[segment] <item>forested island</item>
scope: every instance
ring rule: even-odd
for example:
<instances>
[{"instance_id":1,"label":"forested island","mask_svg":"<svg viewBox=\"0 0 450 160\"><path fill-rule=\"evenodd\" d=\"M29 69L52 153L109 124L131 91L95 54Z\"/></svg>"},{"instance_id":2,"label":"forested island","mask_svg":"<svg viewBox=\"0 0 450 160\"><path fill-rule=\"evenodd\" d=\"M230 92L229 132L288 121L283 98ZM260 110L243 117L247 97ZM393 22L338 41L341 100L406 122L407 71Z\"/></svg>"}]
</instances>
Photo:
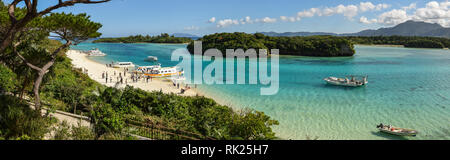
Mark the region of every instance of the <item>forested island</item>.
<instances>
[{"instance_id":1,"label":"forested island","mask_svg":"<svg viewBox=\"0 0 450 160\"><path fill-rule=\"evenodd\" d=\"M101 38L97 40L93 41L93 43L188 43L192 41L192 39L184 37L178 37L170 36L170 35L166 33L162 33L161 35L153 36L145 35L147 36L139 35L126 37L110 38Z\"/></svg>"},{"instance_id":2,"label":"forested island","mask_svg":"<svg viewBox=\"0 0 450 160\"><path fill-rule=\"evenodd\" d=\"M432 37L391 36L375 36L371 37L361 36L335 36L327 35L307 36L277 37L267 36L261 33L251 34L236 32L234 33L218 33L205 36L197 40L202 41L202 48L204 53L208 49L215 48L220 50L225 56L226 52L226 49L269 49L279 49L279 55L286 55L308 56L323 57L352 56L355 55L354 44L375 45L401 45L405 47L416 48L450 48L450 39L446 38ZM186 47L192 55L193 54L194 48L194 43L192 42Z\"/></svg>"},{"instance_id":3,"label":"forested island","mask_svg":"<svg viewBox=\"0 0 450 160\"><path fill-rule=\"evenodd\" d=\"M404 47L415 48L450 48L450 39L446 38L432 37L428 37L406 36L374 36L370 37L362 36L350 36L346 37L343 37L351 41L355 44L374 45L403 45Z\"/></svg>"},{"instance_id":4,"label":"forested island","mask_svg":"<svg viewBox=\"0 0 450 160\"><path fill-rule=\"evenodd\" d=\"M279 49L279 55L286 55L309 56L327 57L344 56L353 56L355 52L353 45L350 41L340 37L330 36L289 37L270 37L260 33L252 34L238 32L233 33L218 33L204 36L198 40L202 42L203 52L211 48L219 49L225 56L226 52L226 49L242 49L246 50L251 48L256 49ZM194 46L192 41L187 47L189 52L193 54Z\"/></svg>"}]
</instances>

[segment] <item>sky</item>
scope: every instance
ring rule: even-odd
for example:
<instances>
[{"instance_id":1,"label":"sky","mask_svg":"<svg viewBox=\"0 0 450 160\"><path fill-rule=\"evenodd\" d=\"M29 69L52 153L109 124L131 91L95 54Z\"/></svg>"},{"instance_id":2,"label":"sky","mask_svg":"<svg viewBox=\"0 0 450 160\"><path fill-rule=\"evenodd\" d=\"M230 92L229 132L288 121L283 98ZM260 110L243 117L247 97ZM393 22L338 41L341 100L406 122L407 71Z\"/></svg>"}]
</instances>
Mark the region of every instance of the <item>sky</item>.
<instances>
[{"instance_id":1,"label":"sky","mask_svg":"<svg viewBox=\"0 0 450 160\"><path fill-rule=\"evenodd\" d=\"M85 13L91 15L91 20L102 23L102 29L103 37L113 37L146 34L154 35L162 33L187 33L200 36L220 32L245 32L249 33L262 32L299 32L303 31L316 32L352 33L367 29L377 29L381 27L390 27L408 20L422 21L441 24L446 27L450 27L450 0L427 1L423 0L320 0L188 0L112 0L111 2L100 4L81 4L56 10L55 12L62 12ZM59 0L41 0L37 6L40 10L57 3ZM8 3L12 0L4 0Z\"/></svg>"}]
</instances>

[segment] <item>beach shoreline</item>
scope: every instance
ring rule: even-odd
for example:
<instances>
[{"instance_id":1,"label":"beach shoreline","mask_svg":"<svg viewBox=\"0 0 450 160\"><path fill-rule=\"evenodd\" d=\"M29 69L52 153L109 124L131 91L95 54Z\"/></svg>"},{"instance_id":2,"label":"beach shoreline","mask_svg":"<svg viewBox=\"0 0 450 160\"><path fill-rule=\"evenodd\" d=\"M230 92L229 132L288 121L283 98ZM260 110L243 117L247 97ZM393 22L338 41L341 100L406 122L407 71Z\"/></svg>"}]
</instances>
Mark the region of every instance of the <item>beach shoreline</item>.
<instances>
[{"instance_id":1,"label":"beach shoreline","mask_svg":"<svg viewBox=\"0 0 450 160\"><path fill-rule=\"evenodd\" d=\"M382 47L394 47L401 48L405 48L404 45L395 45L381 44L354 44L356 45L363 46L367 46Z\"/></svg>"},{"instance_id":2,"label":"beach shoreline","mask_svg":"<svg viewBox=\"0 0 450 160\"><path fill-rule=\"evenodd\" d=\"M185 85L180 84L180 87L174 86L172 82L163 78L153 78L147 81L144 77L137 82L133 82L131 78L132 74L127 72L125 76L124 75L124 69L118 68L107 67L106 65L96 61L89 59L87 55L77 50L70 50L66 52L67 57L71 59L72 63L75 68L80 68L85 73L92 79L103 85L110 87L124 88L127 86L132 86L135 88L139 88L143 90L151 92L154 91L161 91L168 94L172 93L177 94L183 96L202 96L193 86L188 86L192 88L184 92L184 94L180 94L181 90ZM103 73L108 73L108 83L102 76ZM124 78L122 83L118 83L121 74Z\"/></svg>"}]
</instances>

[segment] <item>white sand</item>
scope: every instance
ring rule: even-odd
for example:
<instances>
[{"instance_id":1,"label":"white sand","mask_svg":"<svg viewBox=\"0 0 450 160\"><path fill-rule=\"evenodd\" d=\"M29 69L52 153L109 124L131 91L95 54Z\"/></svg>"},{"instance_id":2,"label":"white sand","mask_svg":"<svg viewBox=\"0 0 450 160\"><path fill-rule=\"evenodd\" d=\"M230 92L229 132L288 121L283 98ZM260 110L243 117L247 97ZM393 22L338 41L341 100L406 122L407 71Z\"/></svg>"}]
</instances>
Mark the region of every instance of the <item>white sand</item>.
<instances>
[{"instance_id":1,"label":"white sand","mask_svg":"<svg viewBox=\"0 0 450 160\"><path fill-rule=\"evenodd\" d=\"M117 77L119 77L119 73L121 73L123 77L124 69L107 67L106 64L102 64L94 61L87 58L87 55L75 50L69 50L66 54L72 60L72 64L77 68L82 68L83 70L87 70L87 74L88 74L90 78L106 86L115 87L117 81ZM180 90L175 86L173 86L172 82L163 78L154 78L147 83L145 78L141 78L140 82L133 82L131 78L131 73L127 73L125 78L123 80L123 84L120 84L116 87L123 88L127 85L142 89L148 91L158 91L162 90L165 93L173 93L186 96L194 96L199 94L194 88L187 90L184 94L179 94L184 85L180 85ZM108 83L106 83L106 79L102 79L102 73L107 71L108 75ZM112 84L109 79L112 76ZM113 73L116 72L116 75ZM124 83L127 81L127 84Z\"/></svg>"}]
</instances>

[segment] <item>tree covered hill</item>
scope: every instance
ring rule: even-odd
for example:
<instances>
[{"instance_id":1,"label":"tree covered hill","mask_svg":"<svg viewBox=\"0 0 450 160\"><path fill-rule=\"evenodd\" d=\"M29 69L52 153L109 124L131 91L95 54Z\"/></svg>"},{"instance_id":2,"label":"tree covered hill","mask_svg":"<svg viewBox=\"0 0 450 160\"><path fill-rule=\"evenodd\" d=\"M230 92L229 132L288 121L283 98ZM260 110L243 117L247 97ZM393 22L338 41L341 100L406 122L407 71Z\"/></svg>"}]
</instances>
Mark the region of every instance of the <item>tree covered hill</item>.
<instances>
[{"instance_id":1,"label":"tree covered hill","mask_svg":"<svg viewBox=\"0 0 450 160\"><path fill-rule=\"evenodd\" d=\"M354 56L355 51L352 43L344 38L330 36L290 37L270 37L260 33L252 34L238 32L233 33L218 33L205 36L197 40L202 41L203 53L208 49L215 48L220 50L224 54L226 54L226 49L242 49L246 50L251 48L258 49L279 49L279 55L315 56L325 57L344 56ZM187 47L190 53L194 54L194 44L192 41Z\"/></svg>"},{"instance_id":2,"label":"tree covered hill","mask_svg":"<svg viewBox=\"0 0 450 160\"><path fill-rule=\"evenodd\" d=\"M126 37L110 38L103 38L96 40L93 41L93 43L188 43L193 40L192 39L185 37L180 37L170 36L166 33L162 33L162 34L157 36L153 36L145 35L147 36L139 35Z\"/></svg>"}]
</instances>

